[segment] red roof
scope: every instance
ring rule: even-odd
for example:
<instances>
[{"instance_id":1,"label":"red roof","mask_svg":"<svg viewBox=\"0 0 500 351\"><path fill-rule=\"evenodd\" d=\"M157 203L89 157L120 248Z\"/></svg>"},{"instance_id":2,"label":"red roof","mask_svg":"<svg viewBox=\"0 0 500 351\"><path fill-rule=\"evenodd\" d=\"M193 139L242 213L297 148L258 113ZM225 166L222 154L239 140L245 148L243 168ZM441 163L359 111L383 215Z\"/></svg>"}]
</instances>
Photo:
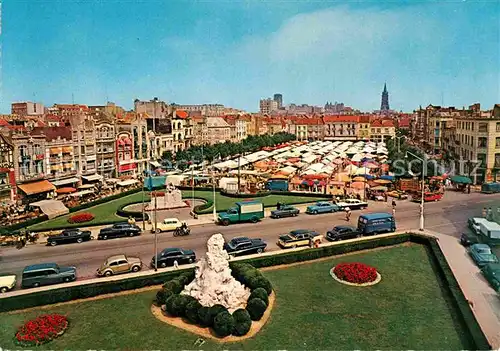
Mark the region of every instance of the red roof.
<instances>
[{"instance_id":1,"label":"red roof","mask_svg":"<svg viewBox=\"0 0 500 351\"><path fill-rule=\"evenodd\" d=\"M360 122L360 116L351 116L347 115L347 116L338 115L335 115L331 116L324 116L322 120L326 123L340 123L344 122L351 123L356 123Z\"/></svg>"},{"instance_id":2,"label":"red roof","mask_svg":"<svg viewBox=\"0 0 500 351\"><path fill-rule=\"evenodd\" d=\"M374 127L395 127L394 121L392 120L381 120L380 119L372 121L371 126Z\"/></svg>"},{"instance_id":3,"label":"red roof","mask_svg":"<svg viewBox=\"0 0 500 351\"><path fill-rule=\"evenodd\" d=\"M188 117L188 113L186 111L182 110L176 110L176 116L179 118L184 119Z\"/></svg>"},{"instance_id":4,"label":"red roof","mask_svg":"<svg viewBox=\"0 0 500 351\"><path fill-rule=\"evenodd\" d=\"M71 127L67 127L66 126L62 127L39 127L33 128L32 133L33 134L42 134L42 133L46 136L46 140L50 141L55 140L59 137L62 139L71 140L72 140L72 132Z\"/></svg>"},{"instance_id":5,"label":"red roof","mask_svg":"<svg viewBox=\"0 0 500 351\"><path fill-rule=\"evenodd\" d=\"M410 124L411 118L407 118L409 117L401 119L400 119L398 123L399 127L402 128L409 128L410 126Z\"/></svg>"},{"instance_id":6,"label":"red roof","mask_svg":"<svg viewBox=\"0 0 500 351\"><path fill-rule=\"evenodd\" d=\"M294 124L299 125L322 125L323 123L322 119L317 117L312 117L314 118L298 118L294 120L293 119Z\"/></svg>"},{"instance_id":7,"label":"red roof","mask_svg":"<svg viewBox=\"0 0 500 351\"><path fill-rule=\"evenodd\" d=\"M0 119L0 126L8 126L10 125L6 120L2 119Z\"/></svg>"},{"instance_id":8,"label":"red roof","mask_svg":"<svg viewBox=\"0 0 500 351\"><path fill-rule=\"evenodd\" d=\"M54 121L61 122L62 120L62 118L58 116L51 114L49 114L45 116L45 119L48 121Z\"/></svg>"}]
</instances>

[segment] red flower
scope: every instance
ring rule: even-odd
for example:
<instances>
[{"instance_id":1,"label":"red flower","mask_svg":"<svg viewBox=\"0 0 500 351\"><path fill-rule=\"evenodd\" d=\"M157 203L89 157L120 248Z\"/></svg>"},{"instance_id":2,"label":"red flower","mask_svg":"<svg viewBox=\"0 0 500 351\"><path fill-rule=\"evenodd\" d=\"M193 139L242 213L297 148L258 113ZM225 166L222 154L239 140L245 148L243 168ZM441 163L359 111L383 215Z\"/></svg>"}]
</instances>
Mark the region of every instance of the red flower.
<instances>
[{"instance_id":1,"label":"red flower","mask_svg":"<svg viewBox=\"0 0 500 351\"><path fill-rule=\"evenodd\" d=\"M79 213L81 214L76 214L70 217L68 220L69 223L82 223L90 221L94 219L94 215L91 213Z\"/></svg>"},{"instance_id":2,"label":"red flower","mask_svg":"<svg viewBox=\"0 0 500 351\"><path fill-rule=\"evenodd\" d=\"M66 329L68 325L68 321L66 317L58 314L50 314L48 315L43 315L27 322L19 328L15 336L17 341L24 346L31 346L43 344L55 338Z\"/></svg>"},{"instance_id":3,"label":"red flower","mask_svg":"<svg viewBox=\"0 0 500 351\"><path fill-rule=\"evenodd\" d=\"M358 284L362 284L372 282L377 279L377 271L375 268L362 263L342 263L334 267L334 274L340 279L352 283Z\"/></svg>"}]
</instances>

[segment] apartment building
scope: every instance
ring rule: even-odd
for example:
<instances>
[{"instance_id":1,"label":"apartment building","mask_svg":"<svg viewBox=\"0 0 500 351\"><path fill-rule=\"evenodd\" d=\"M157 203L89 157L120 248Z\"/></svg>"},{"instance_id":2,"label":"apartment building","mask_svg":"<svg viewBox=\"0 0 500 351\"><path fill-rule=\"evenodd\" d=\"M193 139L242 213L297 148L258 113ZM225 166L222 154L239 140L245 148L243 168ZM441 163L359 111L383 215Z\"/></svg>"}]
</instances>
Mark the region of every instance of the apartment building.
<instances>
[{"instance_id":1,"label":"apartment building","mask_svg":"<svg viewBox=\"0 0 500 351\"><path fill-rule=\"evenodd\" d=\"M324 124L323 120L319 117L294 117L289 119L288 120L288 128L289 132L296 135L298 140L324 140Z\"/></svg>"},{"instance_id":2,"label":"apartment building","mask_svg":"<svg viewBox=\"0 0 500 351\"><path fill-rule=\"evenodd\" d=\"M221 104L206 104L186 105L182 105L172 104L172 108L185 111L190 114L194 112L200 112L201 116L210 117L216 117L228 114L238 113L242 111L237 109L226 107Z\"/></svg>"},{"instance_id":3,"label":"apartment building","mask_svg":"<svg viewBox=\"0 0 500 351\"><path fill-rule=\"evenodd\" d=\"M174 152L176 152L187 149L192 145L193 133L193 126L187 112L183 110L175 110L173 114L172 121L173 148Z\"/></svg>"},{"instance_id":4,"label":"apartment building","mask_svg":"<svg viewBox=\"0 0 500 351\"><path fill-rule=\"evenodd\" d=\"M363 115L359 116L358 128L357 133L358 131L358 140L370 140L371 136L371 129L370 122L372 118L370 115Z\"/></svg>"},{"instance_id":5,"label":"apartment building","mask_svg":"<svg viewBox=\"0 0 500 351\"><path fill-rule=\"evenodd\" d=\"M28 116L43 116L45 112L45 108L43 104L34 102L16 102L11 104L11 114L23 117Z\"/></svg>"},{"instance_id":6,"label":"apartment building","mask_svg":"<svg viewBox=\"0 0 500 351\"><path fill-rule=\"evenodd\" d=\"M105 178L110 178L114 177L116 166L115 162L116 158L115 155L116 129L114 116L109 112L105 110L98 110L94 118L96 136L97 154L97 173Z\"/></svg>"},{"instance_id":7,"label":"apartment building","mask_svg":"<svg viewBox=\"0 0 500 351\"><path fill-rule=\"evenodd\" d=\"M97 154L96 131L95 124L93 118L86 114L81 113L71 116L69 120L72 131L72 136L75 164L75 168L78 176L89 176L97 173Z\"/></svg>"},{"instance_id":8,"label":"apartment building","mask_svg":"<svg viewBox=\"0 0 500 351\"><path fill-rule=\"evenodd\" d=\"M226 141L231 139L231 126L221 117L206 117L207 139L207 143L212 145L218 143L222 143Z\"/></svg>"},{"instance_id":9,"label":"apartment building","mask_svg":"<svg viewBox=\"0 0 500 351\"><path fill-rule=\"evenodd\" d=\"M134 111L138 114L147 115L152 118L157 119L163 119L167 117L171 113L171 109L167 103L155 97L151 100L147 101L143 101L138 99L134 100Z\"/></svg>"},{"instance_id":10,"label":"apartment building","mask_svg":"<svg viewBox=\"0 0 500 351\"><path fill-rule=\"evenodd\" d=\"M14 166L14 146L12 141L9 135L0 132L0 201L12 201L15 199L16 191L16 182Z\"/></svg>"},{"instance_id":11,"label":"apartment building","mask_svg":"<svg viewBox=\"0 0 500 351\"><path fill-rule=\"evenodd\" d=\"M237 115L233 115L231 116L223 116L224 120L230 125L231 129L231 141L237 143L235 142L239 142L243 140L247 137L246 124L245 120L241 119Z\"/></svg>"},{"instance_id":12,"label":"apartment building","mask_svg":"<svg viewBox=\"0 0 500 351\"><path fill-rule=\"evenodd\" d=\"M454 125L454 116L438 115L431 115L428 120L429 132L430 132L426 137L427 144L429 145L430 149L433 154L438 154L442 153L444 149L443 144L444 139L443 138L444 130Z\"/></svg>"},{"instance_id":13,"label":"apartment building","mask_svg":"<svg viewBox=\"0 0 500 351\"><path fill-rule=\"evenodd\" d=\"M391 119L376 119L371 122L370 129L370 140L377 142L386 142L390 139L396 137L396 129L394 121Z\"/></svg>"},{"instance_id":14,"label":"apartment building","mask_svg":"<svg viewBox=\"0 0 500 351\"><path fill-rule=\"evenodd\" d=\"M128 112L116 121L115 161L116 171L117 176L142 174L149 167L148 162L155 162L155 158L151 159L148 155L151 155L146 119L144 114L132 112Z\"/></svg>"},{"instance_id":15,"label":"apartment building","mask_svg":"<svg viewBox=\"0 0 500 351\"><path fill-rule=\"evenodd\" d=\"M267 133L272 135L277 133L284 132L288 129L286 127L286 123L283 119L279 118L264 118L264 120L267 126L268 131L269 132Z\"/></svg>"},{"instance_id":16,"label":"apartment building","mask_svg":"<svg viewBox=\"0 0 500 351\"><path fill-rule=\"evenodd\" d=\"M261 114L266 114L270 115L274 111L278 110L278 101L275 100L270 98L266 98L268 99L261 99L259 103L260 111Z\"/></svg>"},{"instance_id":17,"label":"apartment building","mask_svg":"<svg viewBox=\"0 0 500 351\"><path fill-rule=\"evenodd\" d=\"M329 116L323 116L324 130L324 140L337 140L350 141L357 140L360 135L360 116L354 116L333 115ZM363 124L363 136L366 130L366 120Z\"/></svg>"},{"instance_id":18,"label":"apartment building","mask_svg":"<svg viewBox=\"0 0 500 351\"><path fill-rule=\"evenodd\" d=\"M207 133L208 133L206 126L206 118L200 115L191 116L191 114L190 114L193 131L193 139L192 141L193 145L202 145L207 143L208 141L208 137Z\"/></svg>"}]
</instances>

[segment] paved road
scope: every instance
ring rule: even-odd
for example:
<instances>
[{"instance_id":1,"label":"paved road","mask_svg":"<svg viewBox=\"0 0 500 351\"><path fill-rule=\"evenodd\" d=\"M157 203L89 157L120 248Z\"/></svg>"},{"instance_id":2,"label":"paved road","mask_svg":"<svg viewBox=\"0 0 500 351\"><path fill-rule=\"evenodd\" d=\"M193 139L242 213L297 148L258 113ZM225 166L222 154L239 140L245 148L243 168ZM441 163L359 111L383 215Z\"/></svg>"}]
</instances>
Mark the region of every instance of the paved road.
<instances>
[{"instance_id":1,"label":"paved road","mask_svg":"<svg viewBox=\"0 0 500 351\"><path fill-rule=\"evenodd\" d=\"M0 274L11 273L20 274L26 265L45 262L55 262L61 265L71 265L77 267L79 279L93 277L96 270L103 261L110 255L123 253L128 255L140 257L145 263L149 263L154 253L154 234L145 233L139 237L115 239L106 241L92 241L79 244L72 244L49 247L40 244L30 245L20 250L13 248L5 248L0 251ZM191 235L187 237L174 238L171 233L158 234L158 250L168 247L179 247L194 250L199 258L206 252L206 240L215 233L222 233L227 240L236 236L260 237L268 243L268 250L278 250L275 243L279 235L294 229L302 228L315 230L324 233L335 225L346 223L344 213L324 214L314 216L302 214L297 217L280 219L265 219L257 224L242 224L223 227L210 224L193 227ZM447 235L458 236L465 228L468 217L480 215L483 207L490 206L500 202L500 195L485 195L474 193L469 195L460 193L448 192L441 202L429 203L425 205L425 228ZM406 201L399 201L396 213L397 230L402 230L419 228L419 204ZM390 212L390 206L386 203L371 202L367 211L353 211L350 223L355 225L359 213L381 211Z\"/></svg>"}]
</instances>

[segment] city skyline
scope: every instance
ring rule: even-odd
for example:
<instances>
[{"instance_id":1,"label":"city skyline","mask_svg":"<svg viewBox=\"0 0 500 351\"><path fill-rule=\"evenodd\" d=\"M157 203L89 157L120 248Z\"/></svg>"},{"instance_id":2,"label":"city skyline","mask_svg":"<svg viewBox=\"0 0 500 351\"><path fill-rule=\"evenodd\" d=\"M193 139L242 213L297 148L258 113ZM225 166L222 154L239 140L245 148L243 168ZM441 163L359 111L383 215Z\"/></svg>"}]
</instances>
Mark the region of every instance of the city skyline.
<instances>
[{"instance_id":1,"label":"city skyline","mask_svg":"<svg viewBox=\"0 0 500 351\"><path fill-rule=\"evenodd\" d=\"M252 112L259 111L259 99L281 92L284 105L292 102L323 106L328 101L341 101L350 106L366 111L377 110L380 106L381 87L387 82L392 109L408 112L423 104L460 106L480 102L485 108L499 101L499 67L496 59L500 44L496 16L500 5L496 3L444 3L422 2L418 4L368 1L351 5L307 2L255 2L209 3L173 1L167 5L154 1L124 4L117 1L93 2L89 5L54 1L54 6L46 6L47 2L7 2L2 6L2 84L0 112L9 114L11 101L39 101L46 105L71 102L102 106L108 99L130 110L135 98L150 99L156 96L171 103L188 104L218 103Z\"/></svg>"}]
</instances>

